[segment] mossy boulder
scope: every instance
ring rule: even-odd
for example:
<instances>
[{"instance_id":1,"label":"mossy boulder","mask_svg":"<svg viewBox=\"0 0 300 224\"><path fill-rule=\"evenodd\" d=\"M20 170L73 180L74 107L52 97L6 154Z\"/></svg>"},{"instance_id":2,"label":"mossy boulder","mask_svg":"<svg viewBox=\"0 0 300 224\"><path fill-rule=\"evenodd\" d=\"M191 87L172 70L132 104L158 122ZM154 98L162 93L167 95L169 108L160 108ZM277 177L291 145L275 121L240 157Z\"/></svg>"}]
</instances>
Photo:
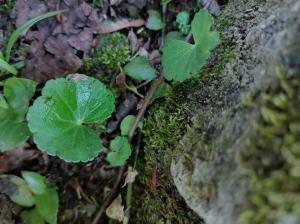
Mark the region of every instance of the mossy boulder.
<instances>
[{"instance_id":1,"label":"mossy boulder","mask_svg":"<svg viewBox=\"0 0 300 224\"><path fill-rule=\"evenodd\" d=\"M222 224L245 223L257 224L282 223L296 224L300 222L299 199L300 182L299 176L300 134L300 13L299 1L285 1L230 1L218 21L222 21L222 15L229 21L224 27L223 35L228 39L232 39L237 45L236 49L232 52L235 56L231 62L225 64L223 69L215 80L205 86L198 85L187 96L188 102L194 102L191 107L194 113L194 125L187 131L177 148L177 156L172 162L171 171L176 187L187 203L207 224Z\"/></svg>"}]
</instances>

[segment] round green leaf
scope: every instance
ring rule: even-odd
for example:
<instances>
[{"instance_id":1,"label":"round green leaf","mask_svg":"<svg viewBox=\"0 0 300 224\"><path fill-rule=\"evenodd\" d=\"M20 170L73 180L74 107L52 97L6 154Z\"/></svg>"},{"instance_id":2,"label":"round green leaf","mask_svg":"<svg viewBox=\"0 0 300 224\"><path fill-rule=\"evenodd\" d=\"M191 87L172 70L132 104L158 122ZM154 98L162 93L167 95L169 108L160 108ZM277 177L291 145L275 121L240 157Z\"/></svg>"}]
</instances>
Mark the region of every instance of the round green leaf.
<instances>
[{"instance_id":1,"label":"round green leaf","mask_svg":"<svg viewBox=\"0 0 300 224\"><path fill-rule=\"evenodd\" d=\"M26 171L22 171L22 176L29 187L34 194L41 194L45 192L47 187L45 181L45 177L44 177L39 174L35 172Z\"/></svg>"},{"instance_id":2,"label":"round green leaf","mask_svg":"<svg viewBox=\"0 0 300 224\"><path fill-rule=\"evenodd\" d=\"M4 193L5 194L14 202L19 205L26 207L30 207L34 205L35 201L33 196L24 180L17 176L11 175L0 175L0 193Z\"/></svg>"},{"instance_id":3,"label":"round green leaf","mask_svg":"<svg viewBox=\"0 0 300 224\"><path fill-rule=\"evenodd\" d=\"M124 70L125 74L137 80L148 80L153 79L156 75L156 70L153 68L151 66L147 58L143 56L137 56L137 57L131 60L124 68Z\"/></svg>"},{"instance_id":4,"label":"round green leaf","mask_svg":"<svg viewBox=\"0 0 300 224\"><path fill-rule=\"evenodd\" d=\"M125 161L129 158L132 152L131 148L128 142L128 138L126 137L121 137L119 136L117 137L111 141L110 146L110 150L111 150L108 154L106 160L113 166L120 166L124 165Z\"/></svg>"},{"instance_id":5,"label":"round green leaf","mask_svg":"<svg viewBox=\"0 0 300 224\"><path fill-rule=\"evenodd\" d=\"M13 110L17 117L15 118L19 121L23 121L26 113L27 112L30 99L32 98L35 92L37 83L31 80L27 79L17 78L13 77L8 79L4 82L4 95L8 103Z\"/></svg>"},{"instance_id":6,"label":"round green leaf","mask_svg":"<svg viewBox=\"0 0 300 224\"><path fill-rule=\"evenodd\" d=\"M85 126L86 124L101 123L111 116L112 112L115 110L113 94L99 80L92 78L88 78L77 81L60 78L55 80L48 81L42 91L42 96L39 97L30 108L27 116L29 123L29 127L34 136L34 140L40 149L46 152L50 155L57 156L67 161L77 162L82 161L89 161L96 157L102 149L101 141L98 135L89 127Z\"/></svg>"},{"instance_id":7,"label":"round green leaf","mask_svg":"<svg viewBox=\"0 0 300 224\"><path fill-rule=\"evenodd\" d=\"M136 118L137 117L133 115L129 115L125 117L122 121L120 125L121 133L122 136L128 136L130 130Z\"/></svg>"},{"instance_id":8,"label":"round green leaf","mask_svg":"<svg viewBox=\"0 0 300 224\"><path fill-rule=\"evenodd\" d=\"M57 216L59 204L59 198L57 192L55 188L48 188L45 193L37 195L36 196L35 198L36 202L36 207L39 213L48 223L52 224L56 224L57 222Z\"/></svg>"},{"instance_id":9,"label":"round green leaf","mask_svg":"<svg viewBox=\"0 0 300 224\"><path fill-rule=\"evenodd\" d=\"M158 30L162 29L165 25L162 20L161 17L160 13L158 11L154 10L150 10L148 11L149 17L147 21L146 26L146 27L151 30Z\"/></svg>"}]
</instances>

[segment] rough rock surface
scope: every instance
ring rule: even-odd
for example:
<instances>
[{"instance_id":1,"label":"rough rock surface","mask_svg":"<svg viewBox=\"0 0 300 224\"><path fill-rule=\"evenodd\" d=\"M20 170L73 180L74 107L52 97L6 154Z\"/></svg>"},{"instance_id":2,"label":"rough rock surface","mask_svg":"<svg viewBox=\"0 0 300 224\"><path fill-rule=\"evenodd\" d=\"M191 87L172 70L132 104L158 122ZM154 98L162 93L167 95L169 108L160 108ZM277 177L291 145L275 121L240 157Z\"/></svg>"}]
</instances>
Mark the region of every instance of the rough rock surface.
<instances>
[{"instance_id":1,"label":"rough rock surface","mask_svg":"<svg viewBox=\"0 0 300 224\"><path fill-rule=\"evenodd\" d=\"M195 123L182 140L176 157L172 162L171 171L176 187L187 203L207 224L225 224L244 223L239 220L240 216L248 207L247 194L249 190L249 180L243 174L239 161L240 154L247 149L247 140L255 131L255 125L260 119L260 107L259 102L263 94L278 82L274 72L279 65L284 66L284 71L287 77L300 76L300 0L279 1L275 0L259 1L249 1L231 0L222 13L224 17L231 15L229 27L223 33L225 37L233 39L237 46L235 53L236 59L227 64L220 76L221 80L212 83L192 93L186 97L200 103L193 109L195 114ZM283 223L299 223L300 220L295 219ZM208 96L207 104L202 104L203 98Z\"/></svg>"}]
</instances>

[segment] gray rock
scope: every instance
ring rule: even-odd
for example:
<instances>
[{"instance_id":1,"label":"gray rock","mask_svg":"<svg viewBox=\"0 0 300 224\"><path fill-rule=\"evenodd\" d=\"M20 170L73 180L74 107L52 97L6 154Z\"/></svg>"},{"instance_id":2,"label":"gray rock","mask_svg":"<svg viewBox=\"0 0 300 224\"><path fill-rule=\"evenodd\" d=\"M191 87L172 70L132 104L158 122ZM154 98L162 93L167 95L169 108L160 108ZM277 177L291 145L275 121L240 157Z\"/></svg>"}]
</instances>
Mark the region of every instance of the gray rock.
<instances>
[{"instance_id":1,"label":"gray rock","mask_svg":"<svg viewBox=\"0 0 300 224\"><path fill-rule=\"evenodd\" d=\"M213 95L218 95L210 100L207 106L195 109L198 114L194 119L200 124L195 124L192 129L187 132L178 149L178 153L171 166L171 171L176 187L187 203L207 224L230 224L239 223L238 216L247 208L246 197L248 189L248 181L238 164L240 152L245 149L246 139L254 130L254 123L258 120L259 112L257 107L246 108L242 106L247 95L253 97L269 88L275 80L274 69L279 63L284 65L288 76L294 76L300 72L300 0L278 1L267 1L251 9L248 4L243 1L232 0L226 7L224 13L228 12L235 17L228 30L224 32L225 36L234 38L239 47L236 53L236 60L227 64L221 75L223 86L217 89L213 84L205 88ZM208 142L211 147L211 152L207 154L205 146L200 140L204 133L199 133L200 129L209 136ZM299 223L292 214L286 214L281 218L289 222L277 222L280 223ZM203 93L201 88L198 92L191 93L188 98L198 99Z\"/></svg>"}]
</instances>

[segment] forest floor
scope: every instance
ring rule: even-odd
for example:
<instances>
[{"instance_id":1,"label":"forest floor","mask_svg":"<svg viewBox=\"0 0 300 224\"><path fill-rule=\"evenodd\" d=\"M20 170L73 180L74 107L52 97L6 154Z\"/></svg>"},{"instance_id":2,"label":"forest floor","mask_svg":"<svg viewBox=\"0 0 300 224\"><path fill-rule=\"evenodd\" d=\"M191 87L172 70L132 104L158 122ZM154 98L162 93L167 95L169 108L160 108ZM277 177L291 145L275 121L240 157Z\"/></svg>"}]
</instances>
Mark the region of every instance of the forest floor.
<instances>
[{"instance_id":1,"label":"forest floor","mask_svg":"<svg viewBox=\"0 0 300 224\"><path fill-rule=\"evenodd\" d=\"M21 62L19 69L19 77L27 78L38 82L38 90L33 98L37 98L41 94L40 90L47 80L75 73L79 73L94 77L109 85L117 96L116 111L106 125L105 132L100 135L104 145L108 146L110 140L119 133L120 122L128 115L138 115L143 107L155 78L142 82L124 78L120 73L118 59L122 64L137 53L148 58L151 65L159 70L161 66L160 49L169 30L182 31L175 34L183 37L188 36L191 19L202 5L197 1L172 1L167 8L158 1L135 0L123 1L82 1L52 0L47 2L39 0L0 0L0 50L5 51L7 40L15 29L30 19L45 12L61 9L68 9L67 13L39 22L23 35L14 46L11 58L12 63ZM162 155L162 141L179 141L190 121L191 116L175 106L177 99L185 100L175 94L176 89L186 89L185 84L176 84L173 91L164 99L159 99L152 104L149 119L145 119L143 128L134 132L132 143L134 153L127 166L122 168L113 168L105 159L107 153L105 150L93 161L85 163L69 163L40 151L32 138L25 143L11 150L0 153L0 173L19 176L23 170L35 171L46 177L46 181L57 187L59 198L58 223L90 223L98 221L96 217L103 209L99 223L117 223L103 213L117 195L122 195L128 206L132 208L130 219L130 223L201 223L200 218L191 211L179 195L169 176L169 167L172 155L165 155L166 162L162 169L153 161L148 160L152 153ZM1 193L0 198L0 224L20 223L21 207L13 203ZM128 166L134 167L138 173L133 189L132 196L128 198L129 186L121 187L129 173ZM175 16L184 11L189 15L184 28L180 28ZM154 26L165 24L164 28L151 27L148 10L156 10L162 16L154 16ZM219 6L215 0L205 7L213 13L219 13ZM154 203L162 203L166 201L165 210L159 211ZM167 96L170 87L167 82L160 96ZM143 149L146 143L154 151L144 153ZM166 122L158 126L157 135L152 134L156 128L157 122ZM1 82L11 76L2 73ZM162 136L165 134L169 135L171 128L174 132L172 136ZM162 137L154 142L156 136ZM166 107L171 102L175 104ZM106 55L108 59L104 63Z\"/></svg>"}]
</instances>

